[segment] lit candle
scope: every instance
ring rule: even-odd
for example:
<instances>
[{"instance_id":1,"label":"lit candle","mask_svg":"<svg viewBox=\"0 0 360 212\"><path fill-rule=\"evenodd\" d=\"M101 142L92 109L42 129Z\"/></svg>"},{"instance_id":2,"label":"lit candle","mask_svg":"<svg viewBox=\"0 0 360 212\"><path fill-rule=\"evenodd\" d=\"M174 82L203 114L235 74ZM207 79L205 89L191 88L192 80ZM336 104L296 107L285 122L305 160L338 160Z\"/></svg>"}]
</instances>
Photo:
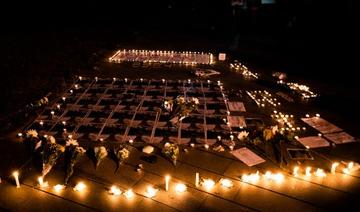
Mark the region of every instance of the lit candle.
<instances>
[{"instance_id":1,"label":"lit candle","mask_svg":"<svg viewBox=\"0 0 360 212\"><path fill-rule=\"evenodd\" d=\"M299 168L298 166L295 166L293 170L293 174L296 178L298 176L298 172Z\"/></svg>"},{"instance_id":2,"label":"lit candle","mask_svg":"<svg viewBox=\"0 0 360 212\"><path fill-rule=\"evenodd\" d=\"M112 186L109 191L112 195L118 196L121 195L122 191L116 186Z\"/></svg>"},{"instance_id":3,"label":"lit candle","mask_svg":"<svg viewBox=\"0 0 360 212\"><path fill-rule=\"evenodd\" d=\"M170 177L168 174L165 178L165 190L168 191L169 189L169 183Z\"/></svg>"},{"instance_id":4,"label":"lit candle","mask_svg":"<svg viewBox=\"0 0 360 212\"><path fill-rule=\"evenodd\" d=\"M325 177L326 175L327 174L323 171L325 170L323 170L319 168L318 168L315 173L316 176L321 177Z\"/></svg>"},{"instance_id":5,"label":"lit candle","mask_svg":"<svg viewBox=\"0 0 360 212\"><path fill-rule=\"evenodd\" d=\"M18 179L19 174L18 171L15 171L13 174L13 175L15 179L17 189L18 188L20 188L19 177Z\"/></svg>"},{"instance_id":6,"label":"lit candle","mask_svg":"<svg viewBox=\"0 0 360 212\"><path fill-rule=\"evenodd\" d=\"M129 141L130 144L133 144L133 140L131 138Z\"/></svg>"},{"instance_id":7,"label":"lit candle","mask_svg":"<svg viewBox=\"0 0 360 212\"><path fill-rule=\"evenodd\" d=\"M308 177L311 176L311 167L307 167L306 170L306 174L304 174Z\"/></svg>"},{"instance_id":8,"label":"lit candle","mask_svg":"<svg viewBox=\"0 0 360 212\"><path fill-rule=\"evenodd\" d=\"M222 186L227 188L231 188L233 185L232 181L228 179L221 179L220 182Z\"/></svg>"},{"instance_id":9,"label":"lit candle","mask_svg":"<svg viewBox=\"0 0 360 212\"><path fill-rule=\"evenodd\" d=\"M127 199L131 199L134 195L133 191L130 189L125 192L124 193L124 194Z\"/></svg>"},{"instance_id":10,"label":"lit candle","mask_svg":"<svg viewBox=\"0 0 360 212\"><path fill-rule=\"evenodd\" d=\"M53 187L56 192L59 192L64 189L64 185L58 184Z\"/></svg>"},{"instance_id":11,"label":"lit candle","mask_svg":"<svg viewBox=\"0 0 360 212\"><path fill-rule=\"evenodd\" d=\"M158 191L159 190L152 187L153 186L148 186L146 191L147 197L151 198L155 196L156 196L156 194Z\"/></svg>"},{"instance_id":12,"label":"lit candle","mask_svg":"<svg viewBox=\"0 0 360 212\"><path fill-rule=\"evenodd\" d=\"M204 145L204 146L207 151L209 149L209 145L207 144Z\"/></svg>"},{"instance_id":13,"label":"lit candle","mask_svg":"<svg viewBox=\"0 0 360 212\"><path fill-rule=\"evenodd\" d=\"M80 192L84 190L86 187L86 186L83 182L79 182L74 188L75 191L80 191Z\"/></svg>"},{"instance_id":14,"label":"lit candle","mask_svg":"<svg viewBox=\"0 0 360 212\"><path fill-rule=\"evenodd\" d=\"M187 189L186 185L181 183L178 183L175 187L175 191L181 193L185 192Z\"/></svg>"},{"instance_id":15,"label":"lit candle","mask_svg":"<svg viewBox=\"0 0 360 212\"><path fill-rule=\"evenodd\" d=\"M208 190L212 189L215 185L215 182L211 179L204 179L202 185Z\"/></svg>"},{"instance_id":16,"label":"lit candle","mask_svg":"<svg viewBox=\"0 0 360 212\"><path fill-rule=\"evenodd\" d=\"M331 173L334 174L335 174L336 170L336 169L339 165L339 163L338 162L334 162L331 167Z\"/></svg>"},{"instance_id":17,"label":"lit candle","mask_svg":"<svg viewBox=\"0 0 360 212\"><path fill-rule=\"evenodd\" d=\"M199 173L196 173L195 184L196 187L200 186L199 185Z\"/></svg>"}]
</instances>

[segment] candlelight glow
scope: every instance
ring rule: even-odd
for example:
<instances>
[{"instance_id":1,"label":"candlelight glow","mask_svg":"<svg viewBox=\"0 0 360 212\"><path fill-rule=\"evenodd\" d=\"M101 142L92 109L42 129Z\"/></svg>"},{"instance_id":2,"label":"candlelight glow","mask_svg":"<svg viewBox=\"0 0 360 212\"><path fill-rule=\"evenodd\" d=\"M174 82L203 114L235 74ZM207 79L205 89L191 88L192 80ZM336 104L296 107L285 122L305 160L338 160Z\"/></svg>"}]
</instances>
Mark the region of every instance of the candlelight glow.
<instances>
[{"instance_id":1,"label":"candlelight glow","mask_svg":"<svg viewBox=\"0 0 360 212\"><path fill-rule=\"evenodd\" d=\"M15 179L17 189L18 188L20 188L19 177L18 179L19 174L18 171L14 171L16 172L13 172L13 175Z\"/></svg>"},{"instance_id":2,"label":"candlelight glow","mask_svg":"<svg viewBox=\"0 0 360 212\"><path fill-rule=\"evenodd\" d=\"M242 176L242 180L246 182L251 182L253 183L259 180L260 178L258 170L255 174L248 174L250 175L245 174Z\"/></svg>"},{"instance_id":3,"label":"candlelight glow","mask_svg":"<svg viewBox=\"0 0 360 212\"><path fill-rule=\"evenodd\" d=\"M299 167L297 166L295 166L293 170L293 174L296 178L298 175Z\"/></svg>"},{"instance_id":4,"label":"candlelight glow","mask_svg":"<svg viewBox=\"0 0 360 212\"><path fill-rule=\"evenodd\" d=\"M38 178L38 182L40 187L43 188L49 187L48 186L48 182L44 182L43 179L43 177L41 176L39 177Z\"/></svg>"},{"instance_id":5,"label":"candlelight glow","mask_svg":"<svg viewBox=\"0 0 360 212\"><path fill-rule=\"evenodd\" d=\"M265 178L269 180L274 180L272 181L280 182L284 180L284 175L280 173L274 174L273 174L269 171L267 171L264 175Z\"/></svg>"},{"instance_id":6,"label":"candlelight glow","mask_svg":"<svg viewBox=\"0 0 360 212\"><path fill-rule=\"evenodd\" d=\"M227 188L231 188L233 186L233 182L231 180L227 179L221 179L220 181L221 185Z\"/></svg>"},{"instance_id":7,"label":"candlelight glow","mask_svg":"<svg viewBox=\"0 0 360 212\"><path fill-rule=\"evenodd\" d=\"M186 191L187 190L187 186L185 184L179 183L177 185L176 183L175 190L175 191L181 193Z\"/></svg>"},{"instance_id":8,"label":"candlelight glow","mask_svg":"<svg viewBox=\"0 0 360 212\"><path fill-rule=\"evenodd\" d=\"M202 183L202 187L203 186L208 190L212 189L215 185L215 182L211 179L204 179Z\"/></svg>"},{"instance_id":9,"label":"candlelight glow","mask_svg":"<svg viewBox=\"0 0 360 212\"><path fill-rule=\"evenodd\" d=\"M165 190L168 191L169 189L169 183L170 177L168 174L165 178Z\"/></svg>"},{"instance_id":10,"label":"candlelight glow","mask_svg":"<svg viewBox=\"0 0 360 212\"><path fill-rule=\"evenodd\" d=\"M112 186L109 191L112 195L118 196L122 194L122 191L116 186Z\"/></svg>"},{"instance_id":11,"label":"candlelight glow","mask_svg":"<svg viewBox=\"0 0 360 212\"><path fill-rule=\"evenodd\" d=\"M53 187L56 192L59 192L65 188L64 185L58 184Z\"/></svg>"},{"instance_id":12,"label":"candlelight glow","mask_svg":"<svg viewBox=\"0 0 360 212\"><path fill-rule=\"evenodd\" d=\"M315 172L315 176L321 177L325 177L326 175L326 174L323 169L318 168Z\"/></svg>"},{"instance_id":13,"label":"candlelight glow","mask_svg":"<svg viewBox=\"0 0 360 212\"><path fill-rule=\"evenodd\" d=\"M305 175L308 177L312 176L311 175L311 167L307 167L306 170Z\"/></svg>"},{"instance_id":14,"label":"candlelight glow","mask_svg":"<svg viewBox=\"0 0 360 212\"><path fill-rule=\"evenodd\" d=\"M336 169L339 165L339 163L338 162L334 162L331 167L331 173L334 174L335 174L336 170Z\"/></svg>"},{"instance_id":15,"label":"candlelight glow","mask_svg":"<svg viewBox=\"0 0 360 212\"><path fill-rule=\"evenodd\" d=\"M153 186L148 186L146 191L146 195L148 198L152 198L152 197L156 196L156 194L158 191L159 190L152 187Z\"/></svg>"},{"instance_id":16,"label":"candlelight glow","mask_svg":"<svg viewBox=\"0 0 360 212\"><path fill-rule=\"evenodd\" d=\"M354 164L353 162L349 162L347 168L349 171L353 168Z\"/></svg>"},{"instance_id":17,"label":"candlelight glow","mask_svg":"<svg viewBox=\"0 0 360 212\"><path fill-rule=\"evenodd\" d=\"M344 174L350 174L350 170L348 168L344 168L343 171Z\"/></svg>"},{"instance_id":18,"label":"candlelight glow","mask_svg":"<svg viewBox=\"0 0 360 212\"><path fill-rule=\"evenodd\" d=\"M79 191L80 192L86 189L86 185L82 182L80 182L74 187L74 191Z\"/></svg>"},{"instance_id":19,"label":"candlelight glow","mask_svg":"<svg viewBox=\"0 0 360 212\"><path fill-rule=\"evenodd\" d=\"M132 190L130 189L125 192L124 193L125 197L128 199L129 199L133 198L134 194Z\"/></svg>"}]
</instances>

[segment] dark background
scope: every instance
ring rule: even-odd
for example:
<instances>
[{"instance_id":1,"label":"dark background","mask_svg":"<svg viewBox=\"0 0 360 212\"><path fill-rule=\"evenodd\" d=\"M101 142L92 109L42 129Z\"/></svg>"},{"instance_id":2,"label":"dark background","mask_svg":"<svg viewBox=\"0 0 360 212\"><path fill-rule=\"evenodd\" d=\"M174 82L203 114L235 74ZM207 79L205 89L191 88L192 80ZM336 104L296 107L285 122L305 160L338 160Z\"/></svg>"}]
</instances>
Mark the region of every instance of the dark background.
<instances>
[{"instance_id":1,"label":"dark background","mask_svg":"<svg viewBox=\"0 0 360 212\"><path fill-rule=\"evenodd\" d=\"M0 18L1 27L0 44L2 50L0 57L1 83L0 87L2 103L0 108L2 116L19 109L29 102L44 95L49 91L60 88L59 80L64 74L64 69L75 74L78 69L91 69L102 51L124 47L207 51L224 51L246 63L250 68L270 73L274 71L282 71L302 82L306 82L322 93L325 99L322 104L327 104L328 109L339 112L346 117L352 118L359 115L357 102L359 99L357 46L358 42L355 1L351 0L332 1L318 0L279 0L273 5L261 5L258 0L248 1L247 8L233 7L228 0L207 0L105 1L85 0L75 1L61 0L44 2L30 1L25 2L15 1L1 3ZM342 103L331 104L336 101Z\"/></svg>"}]
</instances>

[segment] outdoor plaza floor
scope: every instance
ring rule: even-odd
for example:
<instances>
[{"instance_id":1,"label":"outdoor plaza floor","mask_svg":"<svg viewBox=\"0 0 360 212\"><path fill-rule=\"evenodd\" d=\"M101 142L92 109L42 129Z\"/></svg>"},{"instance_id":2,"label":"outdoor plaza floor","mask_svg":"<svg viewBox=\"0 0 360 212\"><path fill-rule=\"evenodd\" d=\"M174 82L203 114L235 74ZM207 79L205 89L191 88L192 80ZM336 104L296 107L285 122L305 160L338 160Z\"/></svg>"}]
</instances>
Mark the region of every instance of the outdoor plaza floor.
<instances>
[{"instance_id":1,"label":"outdoor plaza floor","mask_svg":"<svg viewBox=\"0 0 360 212\"><path fill-rule=\"evenodd\" d=\"M357 169L346 175L339 169L334 173L330 173L331 163L335 161L341 162L358 161L359 144L356 139L321 117L304 117L305 113L279 97L276 101L282 104L276 108L280 112L294 114L293 126L308 129L301 134L296 146L283 146L281 150L292 149L306 149L305 146L310 145L308 150L312 159L303 160L287 158L288 164L280 166L266 144L257 148L237 141L237 134L244 129L252 129L254 120L266 124L272 121L273 109L270 104L259 108L246 92L248 88L237 89L236 95L229 92L232 87L227 85L229 79L215 76L210 79L187 79L183 76L178 79L169 79L155 78L150 74L143 73L143 78L127 76L123 71L111 77L80 77L73 83L65 93L58 95L26 129L36 129L40 135L53 135L58 143L64 143L70 134L82 147L89 148L100 144L110 148L125 143L130 151L130 156L116 173L116 164L111 158L105 158L97 169L89 158L85 156L78 162L68 188L60 191L53 190L54 185L63 183L64 175L61 162L45 177L50 186L46 188L40 188L37 184L38 171L34 168L30 169L28 164L19 168L21 187L16 189L13 179L2 174L2 181L0 185L0 209L24 211L45 210L82 210L119 211L242 211L246 210L265 211L282 211L288 209L295 211L341 210L350 207L355 211L358 207L360 188L360 173ZM198 111L194 111L177 126L169 123L170 115L162 106L164 100L175 99L178 95L198 98L200 102ZM161 147L167 142L179 144L181 152L176 166L160 155ZM250 166L233 155L234 151L245 147L249 149L265 161ZM130 198L108 194L111 185L116 185L123 191L132 189L134 196ZM309 166L326 170L326 177L306 176L304 169ZM216 184L211 188L195 184L196 172L203 178L213 180ZM154 146L155 161L147 160L148 155L142 152L142 148L147 145ZM282 173L284 178L279 181L265 177L267 171L274 173ZM83 192L75 191L70 187L81 181L87 186ZM245 180L242 175L260 172L260 178L256 180ZM155 196L149 198L146 191L148 186L160 189ZM176 183L183 183L188 187L185 192L175 192ZM228 188L221 185L221 179L232 180L233 186ZM293 174L293 165L298 165L301 169L298 176ZM225 148L221 153L212 148L219 143ZM165 178L170 175L169 191L165 191ZM13 142L19 142L22 138L16 138ZM241 86L246 86L250 82L244 82ZM16 160L9 155L8 160ZM235 136L234 142L231 136Z\"/></svg>"}]
</instances>

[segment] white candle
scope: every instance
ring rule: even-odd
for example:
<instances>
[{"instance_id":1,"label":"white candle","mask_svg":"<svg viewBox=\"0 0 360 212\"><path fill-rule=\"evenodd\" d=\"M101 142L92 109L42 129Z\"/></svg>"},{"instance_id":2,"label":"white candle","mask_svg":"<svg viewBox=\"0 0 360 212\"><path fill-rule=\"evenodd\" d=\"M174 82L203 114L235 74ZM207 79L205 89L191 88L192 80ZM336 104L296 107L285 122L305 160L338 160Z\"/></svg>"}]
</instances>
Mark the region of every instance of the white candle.
<instances>
[{"instance_id":1,"label":"white candle","mask_svg":"<svg viewBox=\"0 0 360 212\"><path fill-rule=\"evenodd\" d=\"M19 174L16 170L13 174L13 175L15 179L17 189L18 188L20 188L19 178L18 177Z\"/></svg>"},{"instance_id":2,"label":"white candle","mask_svg":"<svg viewBox=\"0 0 360 212\"><path fill-rule=\"evenodd\" d=\"M168 174L165 178L165 190L168 191L169 189L169 183L170 177Z\"/></svg>"},{"instance_id":3,"label":"white candle","mask_svg":"<svg viewBox=\"0 0 360 212\"><path fill-rule=\"evenodd\" d=\"M334 174L335 174L337 166L339 166L339 163L338 162L334 162L332 165L331 169L331 173Z\"/></svg>"},{"instance_id":4,"label":"white candle","mask_svg":"<svg viewBox=\"0 0 360 212\"><path fill-rule=\"evenodd\" d=\"M198 187L199 185L199 173L196 173L195 186Z\"/></svg>"}]
</instances>

